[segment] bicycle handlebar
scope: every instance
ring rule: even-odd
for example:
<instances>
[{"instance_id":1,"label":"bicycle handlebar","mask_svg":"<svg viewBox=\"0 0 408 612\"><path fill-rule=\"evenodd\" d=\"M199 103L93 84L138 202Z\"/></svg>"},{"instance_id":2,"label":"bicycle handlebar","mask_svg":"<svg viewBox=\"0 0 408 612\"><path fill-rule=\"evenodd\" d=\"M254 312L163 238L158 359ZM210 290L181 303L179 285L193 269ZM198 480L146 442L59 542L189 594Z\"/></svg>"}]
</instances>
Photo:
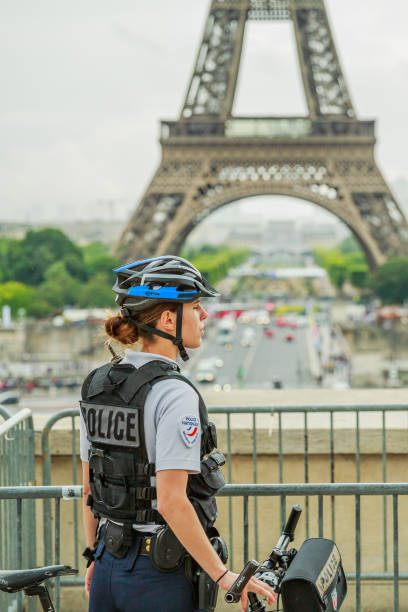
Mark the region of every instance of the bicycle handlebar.
<instances>
[{"instance_id":1,"label":"bicycle handlebar","mask_svg":"<svg viewBox=\"0 0 408 612\"><path fill-rule=\"evenodd\" d=\"M249 581L256 572L259 567L259 563L254 560L249 560L244 567L233 584L227 592L225 596L226 602L231 603L235 603L239 601L242 592L245 587Z\"/></svg>"}]
</instances>

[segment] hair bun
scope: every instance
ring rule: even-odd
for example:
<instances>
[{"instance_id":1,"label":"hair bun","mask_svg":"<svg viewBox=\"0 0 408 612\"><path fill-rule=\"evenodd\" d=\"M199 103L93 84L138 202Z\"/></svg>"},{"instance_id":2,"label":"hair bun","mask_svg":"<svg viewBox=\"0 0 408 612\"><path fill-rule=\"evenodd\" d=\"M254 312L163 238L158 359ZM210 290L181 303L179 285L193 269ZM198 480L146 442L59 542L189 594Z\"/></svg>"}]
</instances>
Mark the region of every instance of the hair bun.
<instances>
[{"instance_id":1,"label":"hair bun","mask_svg":"<svg viewBox=\"0 0 408 612\"><path fill-rule=\"evenodd\" d=\"M123 344L133 344L139 340L139 331L137 326L128 318L123 317L120 313L115 315L110 317L105 322L105 330L108 336L109 336Z\"/></svg>"}]
</instances>

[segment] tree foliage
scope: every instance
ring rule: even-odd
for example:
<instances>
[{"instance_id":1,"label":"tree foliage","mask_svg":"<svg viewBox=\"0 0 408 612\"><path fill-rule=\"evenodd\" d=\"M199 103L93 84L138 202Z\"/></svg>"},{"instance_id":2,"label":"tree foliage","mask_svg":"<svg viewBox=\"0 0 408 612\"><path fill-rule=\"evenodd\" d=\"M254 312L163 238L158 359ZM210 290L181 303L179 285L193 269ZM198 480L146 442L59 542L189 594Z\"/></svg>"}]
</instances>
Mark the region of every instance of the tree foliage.
<instances>
[{"instance_id":1,"label":"tree foliage","mask_svg":"<svg viewBox=\"0 0 408 612\"><path fill-rule=\"evenodd\" d=\"M332 283L337 289L341 290L345 281L360 289L365 289L369 284L370 272L364 255L361 250L352 250L352 243L348 243L342 242L339 248L329 250L317 247L314 251L314 255L316 263L327 271L329 277Z\"/></svg>"},{"instance_id":2,"label":"tree foliage","mask_svg":"<svg viewBox=\"0 0 408 612\"><path fill-rule=\"evenodd\" d=\"M408 257L396 257L388 260L374 272L371 282L371 287L375 294L381 299L384 304L401 304L408 299Z\"/></svg>"},{"instance_id":3,"label":"tree foliage","mask_svg":"<svg viewBox=\"0 0 408 612\"><path fill-rule=\"evenodd\" d=\"M250 251L247 249L230 249L226 248L218 249L214 247L204 247L201 251L197 252L190 257L190 261L203 273L211 284L216 283L227 275L230 269L239 265L249 258ZM215 249L209 252L208 248Z\"/></svg>"},{"instance_id":4,"label":"tree foliage","mask_svg":"<svg viewBox=\"0 0 408 612\"><path fill-rule=\"evenodd\" d=\"M0 310L4 305L9 305L13 316L17 315L20 309L28 310L31 302L33 290L22 283L13 281L0 284Z\"/></svg>"},{"instance_id":5,"label":"tree foliage","mask_svg":"<svg viewBox=\"0 0 408 612\"><path fill-rule=\"evenodd\" d=\"M361 249L357 240L354 236L355 235L350 235L341 242L338 246L339 250L343 253L346 254L350 253L361 252Z\"/></svg>"},{"instance_id":6,"label":"tree foliage","mask_svg":"<svg viewBox=\"0 0 408 612\"><path fill-rule=\"evenodd\" d=\"M91 306L103 307L112 304L113 296L111 289L114 281L113 269L121 263L110 255L106 246L97 242L80 248L60 230L52 228L46 228L38 231L29 230L22 240L8 239L0 239L0 284L0 295L3 302L12 305L13 315L19 307L24 307L31 316L49 316L69 305L86 307Z\"/></svg>"},{"instance_id":7,"label":"tree foliage","mask_svg":"<svg viewBox=\"0 0 408 612\"><path fill-rule=\"evenodd\" d=\"M44 281L46 271L52 264L58 261L66 261L70 274L84 281L82 251L61 231L54 228L46 228L36 231L30 229L22 240L14 240L9 243L4 254L4 262L6 270L2 280L15 280L35 287Z\"/></svg>"},{"instance_id":8,"label":"tree foliage","mask_svg":"<svg viewBox=\"0 0 408 612\"><path fill-rule=\"evenodd\" d=\"M0 304L10 304L14 316L19 308L25 308L29 315L40 317L53 315L67 306L90 307L109 307L114 305L114 297L112 290L114 279L113 269L122 263L110 255L106 246L98 241L80 248L61 231L53 228L46 228L38 231L29 230L22 240L0 239ZM183 254L205 274L210 283L214 284L228 274L229 269L240 264L249 257L249 249L230 249L206 246Z\"/></svg>"}]
</instances>

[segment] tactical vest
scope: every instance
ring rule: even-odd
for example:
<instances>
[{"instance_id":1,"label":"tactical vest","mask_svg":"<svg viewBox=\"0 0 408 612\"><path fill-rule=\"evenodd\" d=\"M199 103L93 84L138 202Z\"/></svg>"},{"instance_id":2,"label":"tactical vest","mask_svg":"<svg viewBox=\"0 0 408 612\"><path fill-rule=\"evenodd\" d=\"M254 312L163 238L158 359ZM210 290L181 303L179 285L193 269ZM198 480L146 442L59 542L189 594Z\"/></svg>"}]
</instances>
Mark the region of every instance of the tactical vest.
<instances>
[{"instance_id":1,"label":"tactical vest","mask_svg":"<svg viewBox=\"0 0 408 612\"><path fill-rule=\"evenodd\" d=\"M130 364L110 363L93 370L84 381L82 388L81 412L86 426L87 436L91 446L89 452L89 479L91 494L88 499L88 504L97 518L105 517L119 522L145 524L150 523L165 524L164 520L151 503L156 497L156 488L151 485L151 477L155 475L155 465L149 462L146 448L144 426L144 407L147 395L153 385L162 380L177 378L184 381L195 389L199 397L199 410L201 429L201 445L200 449L201 473L188 475L187 495L194 507L202 525L207 532L217 517L215 494L226 482L220 468L226 461L221 452L215 450L217 443L215 425L208 422L207 410L203 400L193 384L181 374L177 365L156 359L138 368Z\"/></svg>"}]
</instances>

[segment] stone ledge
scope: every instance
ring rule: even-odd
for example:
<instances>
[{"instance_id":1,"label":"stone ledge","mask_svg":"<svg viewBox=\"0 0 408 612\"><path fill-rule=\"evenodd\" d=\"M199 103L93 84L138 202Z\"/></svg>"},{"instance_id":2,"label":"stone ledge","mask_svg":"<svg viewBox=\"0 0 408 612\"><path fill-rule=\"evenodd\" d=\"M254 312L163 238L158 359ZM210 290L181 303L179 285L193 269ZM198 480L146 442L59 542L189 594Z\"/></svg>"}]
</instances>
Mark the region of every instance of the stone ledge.
<instances>
[{"instance_id":1,"label":"stone ledge","mask_svg":"<svg viewBox=\"0 0 408 612\"><path fill-rule=\"evenodd\" d=\"M271 406L273 412L273 406L323 406L342 405L353 406L373 404L373 411L360 413L360 454L382 454L382 420L381 413L375 411L375 407L390 404L407 405L407 411L389 412L386 416L386 445L388 454L408 454L408 440L406 434L408 427L408 411L407 394L405 389L364 389L337 391L321 389L317 390L238 390L220 393L209 391L203 394L208 406ZM355 454L356 444L356 421L355 412L334 414L334 449L336 454ZM304 417L302 413L282 415L282 444L284 454L298 455L304 453ZM330 421L328 413L307 415L308 433L309 454L326 454L330 452ZM271 414L260 414L256 416L257 442L257 453L262 454L278 455L278 416ZM238 455L251 455L253 450L252 429L252 415L242 414L230 415L232 432L231 437L232 453ZM72 449L70 427L70 420L56 422L53 428L51 438L52 453L56 455L71 455ZM219 434L219 447L227 450L226 415L214 414L210 418L216 423ZM34 414L35 426L37 430L44 426L50 415ZM36 454L41 455L41 435L36 432ZM77 429L76 434L76 443L79 450L79 433Z\"/></svg>"}]
</instances>

